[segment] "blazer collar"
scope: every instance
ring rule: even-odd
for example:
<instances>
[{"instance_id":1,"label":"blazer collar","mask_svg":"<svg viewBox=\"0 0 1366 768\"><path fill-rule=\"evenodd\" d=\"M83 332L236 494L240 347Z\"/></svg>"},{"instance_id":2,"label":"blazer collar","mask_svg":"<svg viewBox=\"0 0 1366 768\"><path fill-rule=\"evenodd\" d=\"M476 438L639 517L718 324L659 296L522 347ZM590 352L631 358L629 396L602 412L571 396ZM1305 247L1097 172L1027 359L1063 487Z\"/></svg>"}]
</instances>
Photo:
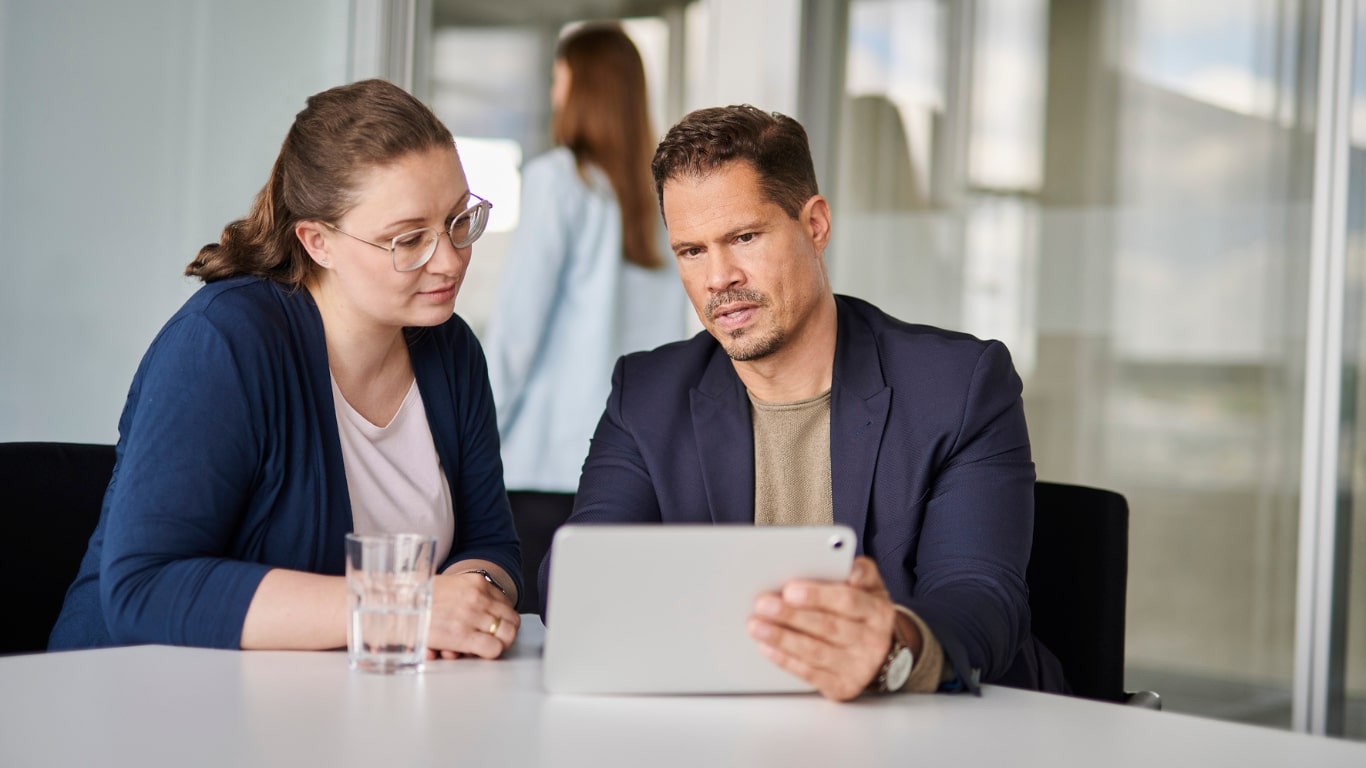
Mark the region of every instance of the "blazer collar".
<instances>
[{"instance_id":1,"label":"blazer collar","mask_svg":"<svg viewBox=\"0 0 1366 768\"><path fill-rule=\"evenodd\" d=\"M858 552L862 554L872 486L892 392L886 384L876 338L864 317L849 300L837 296L838 317L837 338L831 400L831 445L832 497L835 522L852 528L859 543Z\"/></svg>"},{"instance_id":2,"label":"blazer collar","mask_svg":"<svg viewBox=\"0 0 1366 768\"><path fill-rule=\"evenodd\" d=\"M876 461L890 404L891 390L885 384L880 357L871 328L850 301L837 296L838 323L831 405L831 440L832 492L835 522L853 528L861 552ZM689 397L695 439L698 447L707 500L713 522L754 524L754 466L752 425L748 395L724 349L717 343L707 367Z\"/></svg>"},{"instance_id":3,"label":"blazer collar","mask_svg":"<svg viewBox=\"0 0 1366 768\"><path fill-rule=\"evenodd\" d=\"M697 386L690 393L691 415L696 443L698 447L708 507L714 523L731 523L752 524L754 520L754 467L752 422L747 392L735 371L732 363L719 343L712 341L714 348L709 362Z\"/></svg>"}]
</instances>

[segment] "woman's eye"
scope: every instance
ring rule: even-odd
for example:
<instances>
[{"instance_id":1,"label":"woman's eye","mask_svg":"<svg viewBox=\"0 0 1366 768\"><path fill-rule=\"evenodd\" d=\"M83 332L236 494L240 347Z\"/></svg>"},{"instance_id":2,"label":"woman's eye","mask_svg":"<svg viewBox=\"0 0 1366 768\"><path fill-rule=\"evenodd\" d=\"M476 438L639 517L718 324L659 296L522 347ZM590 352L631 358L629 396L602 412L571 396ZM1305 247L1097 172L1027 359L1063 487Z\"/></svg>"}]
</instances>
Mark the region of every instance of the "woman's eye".
<instances>
[{"instance_id":1,"label":"woman's eye","mask_svg":"<svg viewBox=\"0 0 1366 768\"><path fill-rule=\"evenodd\" d=\"M423 242L423 233L412 233L412 234L401 236L395 239L396 247L405 248L411 248L416 247Z\"/></svg>"}]
</instances>

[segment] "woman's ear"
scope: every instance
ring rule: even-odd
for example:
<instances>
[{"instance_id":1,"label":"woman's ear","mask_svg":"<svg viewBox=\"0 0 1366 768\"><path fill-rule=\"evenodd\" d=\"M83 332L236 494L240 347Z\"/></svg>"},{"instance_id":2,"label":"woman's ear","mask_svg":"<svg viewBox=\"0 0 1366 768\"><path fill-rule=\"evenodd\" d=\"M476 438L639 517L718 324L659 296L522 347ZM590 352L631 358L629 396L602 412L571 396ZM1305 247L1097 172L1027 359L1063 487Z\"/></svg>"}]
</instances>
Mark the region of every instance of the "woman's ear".
<instances>
[{"instance_id":1,"label":"woman's ear","mask_svg":"<svg viewBox=\"0 0 1366 768\"><path fill-rule=\"evenodd\" d=\"M295 234L313 261L320 266L325 268L330 267L330 258L327 241L324 234L322 225L317 221L305 220L295 225Z\"/></svg>"}]
</instances>

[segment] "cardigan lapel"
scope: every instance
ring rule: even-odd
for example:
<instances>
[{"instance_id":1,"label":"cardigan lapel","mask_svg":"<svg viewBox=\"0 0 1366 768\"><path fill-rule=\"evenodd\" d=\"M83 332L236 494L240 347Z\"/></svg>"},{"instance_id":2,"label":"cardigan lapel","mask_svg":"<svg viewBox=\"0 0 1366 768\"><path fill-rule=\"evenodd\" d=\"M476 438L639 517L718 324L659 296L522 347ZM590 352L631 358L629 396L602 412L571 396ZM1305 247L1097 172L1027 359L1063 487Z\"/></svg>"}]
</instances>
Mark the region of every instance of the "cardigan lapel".
<instances>
[{"instance_id":1,"label":"cardigan lapel","mask_svg":"<svg viewBox=\"0 0 1366 768\"><path fill-rule=\"evenodd\" d=\"M749 405L745 389L723 349L718 344L710 362L697 387L690 391L691 415L709 510L713 523L754 523L754 476L753 435Z\"/></svg>"},{"instance_id":2,"label":"cardigan lapel","mask_svg":"<svg viewBox=\"0 0 1366 768\"><path fill-rule=\"evenodd\" d=\"M300 288L296 294L282 288L281 293L291 309L306 366L314 411L311 416L318 433L315 448L318 452L319 493L317 514L319 535L314 543L313 563L319 572L341 574L345 569L345 534L353 530L352 513L333 395L323 322L316 302L306 288Z\"/></svg>"},{"instance_id":3,"label":"cardigan lapel","mask_svg":"<svg viewBox=\"0 0 1366 768\"><path fill-rule=\"evenodd\" d=\"M834 522L852 527L859 543L858 550L862 554L871 490L892 393L882 375L882 365L874 337L866 322L848 303L837 297L838 327L831 401L830 450Z\"/></svg>"}]
</instances>

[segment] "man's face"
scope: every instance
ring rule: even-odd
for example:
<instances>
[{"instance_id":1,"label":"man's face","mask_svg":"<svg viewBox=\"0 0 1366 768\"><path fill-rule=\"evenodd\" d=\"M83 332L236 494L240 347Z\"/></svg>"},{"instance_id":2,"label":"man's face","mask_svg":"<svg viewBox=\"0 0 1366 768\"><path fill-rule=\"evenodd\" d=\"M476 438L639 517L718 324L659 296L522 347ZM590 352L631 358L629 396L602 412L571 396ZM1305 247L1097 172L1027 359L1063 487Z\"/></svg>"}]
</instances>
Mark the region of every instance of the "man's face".
<instances>
[{"instance_id":1,"label":"man's face","mask_svg":"<svg viewBox=\"0 0 1366 768\"><path fill-rule=\"evenodd\" d=\"M759 360L801 342L813 313L830 291L822 254L829 237L829 209L823 197L813 195L795 219L761 193L758 175L747 162L733 162L702 177L686 176L667 180L663 186L663 210L682 281L701 322L735 361Z\"/></svg>"}]
</instances>

